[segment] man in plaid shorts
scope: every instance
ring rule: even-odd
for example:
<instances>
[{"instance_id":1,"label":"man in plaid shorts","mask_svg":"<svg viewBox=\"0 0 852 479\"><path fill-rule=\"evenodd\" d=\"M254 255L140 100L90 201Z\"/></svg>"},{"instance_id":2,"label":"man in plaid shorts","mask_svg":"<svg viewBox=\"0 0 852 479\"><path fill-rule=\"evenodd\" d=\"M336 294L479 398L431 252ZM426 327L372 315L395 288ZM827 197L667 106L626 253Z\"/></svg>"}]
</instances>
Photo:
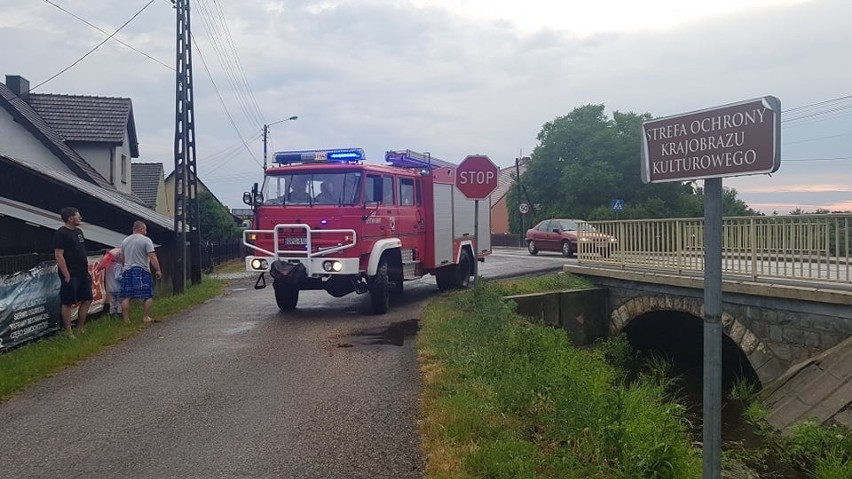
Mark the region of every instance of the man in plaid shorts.
<instances>
[{"instance_id":1,"label":"man in plaid shorts","mask_svg":"<svg viewBox=\"0 0 852 479\"><path fill-rule=\"evenodd\" d=\"M152 240L146 236L147 226L142 220L136 220L133 225L133 233L122 241L121 248L123 259L123 265L120 297L122 298L122 315L125 323L129 323L130 299L140 299L144 301L143 322L151 322L150 312L153 300L153 275L159 280L162 276L161 271Z\"/></svg>"}]
</instances>

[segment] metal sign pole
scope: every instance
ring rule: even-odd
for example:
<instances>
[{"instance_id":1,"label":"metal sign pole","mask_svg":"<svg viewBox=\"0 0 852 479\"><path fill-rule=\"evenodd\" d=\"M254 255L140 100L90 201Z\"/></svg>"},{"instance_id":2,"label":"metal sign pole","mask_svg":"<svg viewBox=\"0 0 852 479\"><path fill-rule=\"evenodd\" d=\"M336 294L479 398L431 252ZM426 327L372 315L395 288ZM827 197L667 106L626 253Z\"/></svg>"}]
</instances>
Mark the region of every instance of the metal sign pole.
<instances>
[{"instance_id":1,"label":"metal sign pole","mask_svg":"<svg viewBox=\"0 0 852 479\"><path fill-rule=\"evenodd\" d=\"M479 238L479 199L474 201L475 210L474 233L474 240L473 275L473 280L471 283L474 287L476 283L476 279L478 272L478 254L479 246L478 242Z\"/></svg>"},{"instance_id":2,"label":"metal sign pole","mask_svg":"<svg viewBox=\"0 0 852 479\"><path fill-rule=\"evenodd\" d=\"M703 479L719 479L721 475L721 402L722 326L721 322L722 286L722 178L707 178L704 183L704 231L705 253L704 278L703 377Z\"/></svg>"}]
</instances>

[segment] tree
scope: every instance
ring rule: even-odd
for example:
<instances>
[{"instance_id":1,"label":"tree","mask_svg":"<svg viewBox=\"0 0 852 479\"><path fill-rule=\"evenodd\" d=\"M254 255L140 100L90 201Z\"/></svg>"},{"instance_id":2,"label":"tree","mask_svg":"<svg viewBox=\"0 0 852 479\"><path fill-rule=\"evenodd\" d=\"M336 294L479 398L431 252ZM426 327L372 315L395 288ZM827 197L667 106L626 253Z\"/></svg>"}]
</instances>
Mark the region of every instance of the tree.
<instances>
[{"instance_id":1,"label":"tree","mask_svg":"<svg viewBox=\"0 0 852 479\"><path fill-rule=\"evenodd\" d=\"M533 151L527 169L521 179L529 197L523 200L534 204L541 203L542 209L534 211L532 223L548 217L567 217L593 220L614 219L615 215L611 208L613 198L623 199L625 208L620 217L627 218L699 217L703 215L703 195L693 182L679 182L643 184L640 175L642 123L653 118L649 113L642 114L614 112L611 119L606 116L604 104L580 106L567 114L544 124L537 137L539 144ZM736 191L731 189L725 192L723 210L726 215L758 214L736 197ZM511 211L517 211L518 200L516 191L512 190L507 197L507 205ZM518 215L510 215L510 227L514 232L520 229Z\"/></svg>"},{"instance_id":2,"label":"tree","mask_svg":"<svg viewBox=\"0 0 852 479\"><path fill-rule=\"evenodd\" d=\"M219 241L233 239L239 237L240 231L237 227L231 215L224 206L215 199L213 195L206 191L198 191L200 234L202 241Z\"/></svg>"}]
</instances>

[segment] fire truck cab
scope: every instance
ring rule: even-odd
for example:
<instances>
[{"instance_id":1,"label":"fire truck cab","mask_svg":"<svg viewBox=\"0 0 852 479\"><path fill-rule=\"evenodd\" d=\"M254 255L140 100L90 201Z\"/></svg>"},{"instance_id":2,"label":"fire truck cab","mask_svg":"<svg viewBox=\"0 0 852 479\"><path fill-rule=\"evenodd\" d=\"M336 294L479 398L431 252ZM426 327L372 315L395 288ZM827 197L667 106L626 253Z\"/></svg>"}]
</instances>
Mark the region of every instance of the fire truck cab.
<instances>
[{"instance_id":1,"label":"fire truck cab","mask_svg":"<svg viewBox=\"0 0 852 479\"><path fill-rule=\"evenodd\" d=\"M433 273L441 290L467 287L471 277L476 274L476 264L490 254L490 203L480 207L477 221L474 201L466 198L455 186L456 165L408 150L387 151L384 165L365 163L365 152L359 148L287 151L274 154L276 165L266 169L262 186L244 194L243 200L254 209L253 228L243 231L243 243L254 251L246 259L246 270L260 273L254 288L265 288L267 272L271 278L277 305L283 311L294 310L301 290L324 290L333 296L369 293L372 311L379 315L388 311L390 296L402 294L404 282Z\"/></svg>"}]
</instances>

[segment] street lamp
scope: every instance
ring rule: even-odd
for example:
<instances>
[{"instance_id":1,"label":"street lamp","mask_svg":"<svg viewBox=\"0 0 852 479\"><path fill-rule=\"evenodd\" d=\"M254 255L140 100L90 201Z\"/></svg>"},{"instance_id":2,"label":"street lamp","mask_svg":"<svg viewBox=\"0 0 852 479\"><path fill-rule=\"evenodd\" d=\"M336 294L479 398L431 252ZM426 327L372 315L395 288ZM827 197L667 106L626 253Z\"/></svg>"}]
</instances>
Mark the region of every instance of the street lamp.
<instances>
[{"instance_id":1,"label":"street lamp","mask_svg":"<svg viewBox=\"0 0 852 479\"><path fill-rule=\"evenodd\" d=\"M263 125L263 169L265 170L267 167L267 148L268 130L269 126L281 123L287 121L297 120L299 117L294 115L287 118Z\"/></svg>"}]
</instances>

